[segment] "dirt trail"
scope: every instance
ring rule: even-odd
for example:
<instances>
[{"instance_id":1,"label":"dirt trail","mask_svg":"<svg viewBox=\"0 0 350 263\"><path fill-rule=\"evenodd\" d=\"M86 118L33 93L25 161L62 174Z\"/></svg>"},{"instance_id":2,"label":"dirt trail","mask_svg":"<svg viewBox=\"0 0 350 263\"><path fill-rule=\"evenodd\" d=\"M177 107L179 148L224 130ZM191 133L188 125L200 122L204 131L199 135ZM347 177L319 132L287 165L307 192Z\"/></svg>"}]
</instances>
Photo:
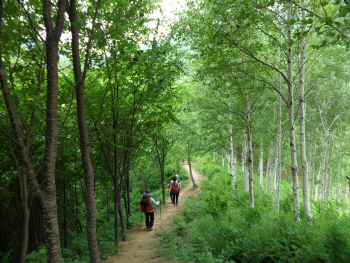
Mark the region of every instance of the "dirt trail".
<instances>
[{"instance_id":1,"label":"dirt trail","mask_svg":"<svg viewBox=\"0 0 350 263\"><path fill-rule=\"evenodd\" d=\"M170 263L172 261L165 261L165 259L160 257L156 257L155 243L161 242L161 239L155 235L156 231L160 230L162 225L162 228L166 228L170 226L171 222L171 217L181 211L184 205L184 199L190 196L198 195L200 188L193 188L191 179L189 177L189 182L186 187L182 187L179 197L179 202L178 207L173 206L170 201L170 197L167 197L165 202L162 206L162 224L160 218L160 211L158 207L155 212L155 217L153 231L146 230L144 220L140 229L139 225L134 227L129 233L130 237L130 241L120 242L122 251L116 255L110 257L106 260L102 262L106 263L141 263L166 262ZM199 187L203 178L193 167L192 169L193 175L196 183ZM184 166L189 176L189 165Z\"/></svg>"}]
</instances>

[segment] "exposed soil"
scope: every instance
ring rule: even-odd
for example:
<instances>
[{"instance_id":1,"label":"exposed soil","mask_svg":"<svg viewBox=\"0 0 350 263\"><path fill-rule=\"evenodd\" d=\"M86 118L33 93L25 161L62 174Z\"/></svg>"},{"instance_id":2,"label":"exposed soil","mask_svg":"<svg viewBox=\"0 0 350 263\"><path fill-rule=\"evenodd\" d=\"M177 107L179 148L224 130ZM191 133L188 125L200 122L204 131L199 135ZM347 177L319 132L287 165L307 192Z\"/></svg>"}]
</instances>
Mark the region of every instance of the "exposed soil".
<instances>
[{"instance_id":1,"label":"exposed soil","mask_svg":"<svg viewBox=\"0 0 350 263\"><path fill-rule=\"evenodd\" d=\"M190 177L188 178L189 182L186 187L183 187L180 192L178 208L171 204L170 197L168 196L162 205L161 218L160 217L160 210L158 207L155 212L155 217L153 231L148 231L145 226L145 223L143 222L140 229L140 225L134 227L129 233L130 236L129 241L124 242L120 242L121 251L116 255L111 256L106 260L102 262L107 263L138 263L145 262L143 263L163 262L174 263L173 261L169 261L161 257L157 257L155 245L162 241L155 233L163 228L169 228L171 225L171 217L176 216L182 209L184 205L184 199L189 198L187 197L198 195L201 189L193 187ZM201 182L203 179L202 175L192 167L193 176L197 185L200 186ZM189 166L184 166L189 176Z\"/></svg>"}]
</instances>

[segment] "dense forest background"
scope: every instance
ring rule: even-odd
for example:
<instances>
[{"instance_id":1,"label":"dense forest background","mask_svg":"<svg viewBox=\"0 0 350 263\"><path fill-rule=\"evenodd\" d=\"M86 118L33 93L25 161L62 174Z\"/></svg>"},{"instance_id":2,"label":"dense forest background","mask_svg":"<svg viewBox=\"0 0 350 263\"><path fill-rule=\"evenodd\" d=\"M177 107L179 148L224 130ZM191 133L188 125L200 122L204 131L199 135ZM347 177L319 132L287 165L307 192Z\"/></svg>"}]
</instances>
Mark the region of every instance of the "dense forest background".
<instances>
[{"instance_id":1,"label":"dense forest background","mask_svg":"<svg viewBox=\"0 0 350 263\"><path fill-rule=\"evenodd\" d=\"M138 203L141 194L149 187L160 199L165 199L167 183L177 172L182 179L189 179L183 167L184 162L192 164L206 176L201 197L189 200L181 217L175 218L173 230L160 233L165 237L164 248L178 247L182 254L168 253L169 258L191 262L350 262L349 197L350 178L348 171L350 139L349 134L350 2L345 0L322 1L286 0L271 1L201 0L188 1L174 18L162 12L162 4L156 1L50 0L0 0L0 80L2 92L0 103L0 262L97 262L118 251L119 242L127 238L128 229L139 222L141 213Z\"/></svg>"}]
</instances>

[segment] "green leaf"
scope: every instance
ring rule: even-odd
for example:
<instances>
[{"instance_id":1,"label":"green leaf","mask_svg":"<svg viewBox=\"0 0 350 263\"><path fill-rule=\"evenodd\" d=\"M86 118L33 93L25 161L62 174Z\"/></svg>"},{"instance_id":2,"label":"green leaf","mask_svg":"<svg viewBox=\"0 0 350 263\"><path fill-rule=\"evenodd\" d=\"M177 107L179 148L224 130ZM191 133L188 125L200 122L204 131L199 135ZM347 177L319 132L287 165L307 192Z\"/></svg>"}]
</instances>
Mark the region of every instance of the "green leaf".
<instances>
[{"instance_id":1,"label":"green leaf","mask_svg":"<svg viewBox=\"0 0 350 263\"><path fill-rule=\"evenodd\" d=\"M84 21L79 17L78 16L75 22L73 22L73 26L77 27L79 29L84 25Z\"/></svg>"}]
</instances>

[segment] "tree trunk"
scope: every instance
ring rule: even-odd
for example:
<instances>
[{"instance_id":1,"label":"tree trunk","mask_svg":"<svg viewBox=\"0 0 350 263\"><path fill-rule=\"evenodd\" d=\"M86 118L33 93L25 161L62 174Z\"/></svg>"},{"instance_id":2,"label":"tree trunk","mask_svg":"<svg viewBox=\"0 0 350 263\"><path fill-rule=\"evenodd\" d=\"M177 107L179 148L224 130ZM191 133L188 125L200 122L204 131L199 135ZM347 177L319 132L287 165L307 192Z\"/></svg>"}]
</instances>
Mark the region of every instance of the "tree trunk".
<instances>
[{"instance_id":1,"label":"tree trunk","mask_svg":"<svg viewBox=\"0 0 350 263\"><path fill-rule=\"evenodd\" d=\"M318 192L319 184L318 182L315 187L315 197L314 199L316 202L319 196ZM321 166L319 169L319 171L317 175L317 181L321 180L320 179L320 176L322 168Z\"/></svg>"},{"instance_id":2,"label":"tree trunk","mask_svg":"<svg viewBox=\"0 0 350 263\"><path fill-rule=\"evenodd\" d=\"M130 173L128 169L127 176L127 183L126 187L127 193L127 209L126 213L130 216L131 216L131 207L130 192ZM164 175L164 170L163 173Z\"/></svg>"},{"instance_id":3,"label":"tree trunk","mask_svg":"<svg viewBox=\"0 0 350 263\"><path fill-rule=\"evenodd\" d=\"M247 108L247 129L248 133L247 135L248 139L247 156L247 167L249 178L248 176L249 182L249 191L250 207L254 208L254 204L253 185L253 152L252 143L251 118L251 103L249 98L247 98L246 106Z\"/></svg>"},{"instance_id":4,"label":"tree trunk","mask_svg":"<svg viewBox=\"0 0 350 263\"><path fill-rule=\"evenodd\" d=\"M260 154L259 163L259 176L260 174L259 183L260 185L263 189L263 148L261 144L260 150L261 150Z\"/></svg>"},{"instance_id":5,"label":"tree trunk","mask_svg":"<svg viewBox=\"0 0 350 263\"><path fill-rule=\"evenodd\" d=\"M294 102L293 81L293 77L292 54L292 47L289 47L288 50L288 82L289 100L288 104L289 116L289 132L290 140L291 162L292 177L293 185L293 209L296 221L300 221L300 214L299 191L298 172L297 157L295 139L294 116ZM291 4L289 4L287 10L288 21L292 20L291 19ZM291 26L288 26L288 41L292 40L291 39Z\"/></svg>"},{"instance_id":6,"label":"tree trunk","mask_svg":"<svg viewBox=\"0 0 350 263\"><path fill-rule=\"evenodd\" d=\"M223 151L224 151L222 148L222 165L224 169L225 165L225 160Z\"/></svg>"},{"instance_id":7,"label":"tree trunk","mask_svg":"<svg viewBox=\"0 0 350 263\"><path fill-rule=\"evenodd\" d=\"M108 187L106 185L107 197L107 221L110 222L110 208L109 206L110 200Z\"/></svg>"},{"instance_id":8,"label":"tree trunk","mask_svg":"<svg viewBox=\"0 0 350 263\"><path fill-rule=\"evenodd\" d=\"M91 159L87 126L85 108L85 96L84 92L85 88L85 76L87 68L87 61L85 63L84 72L81 71L79 35L78 28L74 26L77 18L76 0L70 0L70 5L67 7L71 26L72 40L72 45L73 65L75 80L77 107L77 114L79 131L81 156L85 178L85 192L87 212L87 236L90 260L90 262L100 263L100 259L97 240L96 227L96 207L94 183L94 172ZM89 55L89 43L87 48L86 61ZM95 11L97 12L99 4L99 0ZM96 12L93 23L94 24L96 17ZM89 42L92 40L90 35Z\"/></svg>"},{"instance_id":9,"label":"tree trunk","mask_svg":"<svg viewBox=\"0 0 350 263\"><path fill-rule=\"evenodd\" d=\"M236 176L236 160L234 151L233 142L232 128L232 124L230 122L229 126L230 144L230 151L229 160L228 162L230 167L231 181L231 187L233 191L235 190ZM231 122L232 116L231 112L229 118Z\"/></svg>"},{"instance_id":10,"label":"tree trunk","mask_svg":"<svg viewBox=\"0 0 350 263\"><path fill-rule=\"evenodd\" d=\"M281 150L282 152L281 145L281 136L282 130L281 132L282 114L282 100L281 96L279 96L279 100L278 119L278 127L277 146L277 185L276 204L276 214L279 214L280 204L280 199L281 181ZM279 74L279 90L281 93L281 77ZM280 51L280 57L281 55L281 49Z\"/></svg>"},{"instance_id":11,"label":"tree trunk","mask_svg":"<svg viewBox=\"0 0 350 263\"><path fill-rule=\"evenodd\" d=\"M267 162L266 170L265 175L266 178L265 183L264 194L266 194L269 184L269 173L271 161L273 157L272 158L273 154L273 143L271 140L269 154Z\"/></svg>"},{"instance_id":12,"label":"tree trunk","mask_svg":"<svg viewBox=\"0 0 350 263\"><path fill-rule=\"evenodd\" d=\"M120 220L120 221L122 228L122 240L125 241L126 239L126 227L123 213L121 203L121 197L117 198L119 199L118 202L119 202L118 209Z\"/></svg>"},{"instance_id":13,"label":"tree trunk","mask_svg":"<svg viewBox=\"0 0 350 263\"><path fill-rule=\"evenodd\" d=\"M300 154L302 167L303 179L303 202L305 211L307 216L312 217L312 213L309 201L309 185L308 170L308 166L306 152L306 148L305 143L306 145L305 136L306 138L305 123L306 106L305 95L305 61L306 47L305 38L303 34L305 31L305 25L302 24L301 29L300 65L299 70L300 83L299 88L299 94L300 116L299 122L300 124ZM302 22L304 22L306 18L305 15L305 10L302 10ZM301 0L301 6L305 6L304 5L305 0Z\"/></svg>"},{"instance_id":14,"label":"tree trunk","mask_svg":"<svg viewBox=\"0 0 350 263\"><path fill-rule=\"evenodd\" d=\"M27 252L28 248L29 230L29 226L30 212L28 205L28 191L27 178L27 174L24 168L23 167L20 177L21 177L20 181L21 181L20 185L21 195L21 204L23 216L22 235L22 237L21 250L19 263L25 263L26 261L25 257L26 257Z\"/></svg>"},{"instance_id":15,"label":"tree trunk","mask_svg":"<svg viewBox=\"0 0 350 263\"><path fill-rule=\"evenodd\" d=\"M192 164L191 166L190 152L188 155L188 160L187 160L188 162L190 174L191 179L194 187L198 187L194 179L192 172Z\"/></svg>"},{"instance_id":16,"label":"tree trunk","mask_svg":"<svg viewBox=\"0 0 350 263\"><path fill-rule=\"evenodd\" d=\"M46 113L45 145L44 162L44 176L43 190L41 190L36 178L28 152L24 144L18 117L16 113L12 98L8 88L7 79L2 62L1 49L0 52L0 75L1 87L14 134L20 149L20 156L31 181L35 194L39 197L42 207L44 223L45 240L47 251L47 262L61 262L62 258L60 244L58 226L56 196L55 171L57 148L58 127L57 122L58 90L58 71L57 67L58 55L58 44L63 28L64 21L65 1L61 0L57 1L57 16L55 28L53 27L51 15L51 3L47 0L43 0L43 13L46 32L46 39L45 43L47 48L46 54L47 72L47 90ZM1 1L1 10L3 10L3 1ZM0 22L2 24L2 11L1 13Z\"/></svg>"},{"instance_id":17,"label":"tree trunk","mask_svg":"<svg viewBox=\"0 0 350 263\"><path fill-rule=\"evenodd\" d=\"M160 170L161 176L161 180L162 190L163 200L165 200L165 188L164 175L165 157L165 151L163 146L162 153L161 155L159 152L158 142L157 138L155 138L156 154L157 152L158 163Z\"/></svg>"},{"instance_id":18,"label":"tree trunk","mask_svg":"<svg viewBox=\"0 0 350 263\"><path fill-rule=\"evenodd\" d=\"M339 201L340 201L340 196L339 192L340 188L340 172L341 168L342 150L342 143L343 139L342 128L342 121L340 118L340 136L339 149L338 166L337 181L336 200Z\"/></svg>"},{"instance_id":19,"label":"tree trunk","mask_svg":"<svg viewBox=\"0 0 350 263\"><path fill-rule=\"evenodd\" d=\"M119 245L119 210L118 193L118 182L117 178L113 178L114 180L114 217L115 235L115 246L118 247Z\"/></svg>"},{"instance_id":20,"label":"tree trunk","mask_svg":"<svg viewBox=\"0 0 350 263\"><path fill-rule=\"evenodd\" d=\"M327 128L324 123L323 126L323 132L324 132L322 140L322 155L321 174L321 190L320 188L321 194L321 201L324 202L326 194L325 195L326 187L326 163L327 145L327 136L328 138L327 132ZM321 110L320 113L321 115ZM322 114L321 117L322 119ZM325 120L326 122L326 119Z\"/></svg>"},{"instance_id":21,"label":"tree trunk","mask_svg":"<svg viewBox=\"0 0 350 263\"><path fill-rule=\"evenodd\" d=\"M331 198L331 189L332 183L331 185L332 179L332 169L333 157L334 141L332 140L331 142L330 151L327 164L327 166L328 181L327 186L328 184L327 198L329 201Z\"/></svg>"},{"instance_id":22,"label":"tree trunk","mask_svg":"<svg viewBox=\"0 0 350 263\"><path fill-rule=\"evenodd\" d=\"M313 196L314 191L315 183L314 185L315 179L315 167L316 161L317 141L317 130L315 130L314 148L313 155L312 165L311 174L312 181L311 186L311 192L310 194L311 198L310 202L311 201L314 195ZM310 160L311 162L311 157Z\"/></svg>"},{"instance_id":23,"label":"tree trunk","mask_svg":"<svg viewBox=\"0 0 350 263\"><path fill-rule=\"evenodd\" d=\"M66 209L67 203L66 188L66 184L64 181L63 193L64 191L63 203L64 201L63 210L63 217L64 215L63 223L64 241L64 248L67 249L68 247L67 239L68 239L67 222L67 213Z\"/></svg>"},{"instance_id":24,"label":"tree trunk","mask_svg":"<svg viewBox=\"0 0 350 263\"><path fill-rule=\"evenodd\" d=\"M243 174L245 175L245 170L246 166L245 168L246 158L246 136L247 135L243 134L242 152L241 159L241 166ZM246 185L244 188L247 189ZM245 183L245 180L244 181Z\"/></svg>"}]
</instances>

